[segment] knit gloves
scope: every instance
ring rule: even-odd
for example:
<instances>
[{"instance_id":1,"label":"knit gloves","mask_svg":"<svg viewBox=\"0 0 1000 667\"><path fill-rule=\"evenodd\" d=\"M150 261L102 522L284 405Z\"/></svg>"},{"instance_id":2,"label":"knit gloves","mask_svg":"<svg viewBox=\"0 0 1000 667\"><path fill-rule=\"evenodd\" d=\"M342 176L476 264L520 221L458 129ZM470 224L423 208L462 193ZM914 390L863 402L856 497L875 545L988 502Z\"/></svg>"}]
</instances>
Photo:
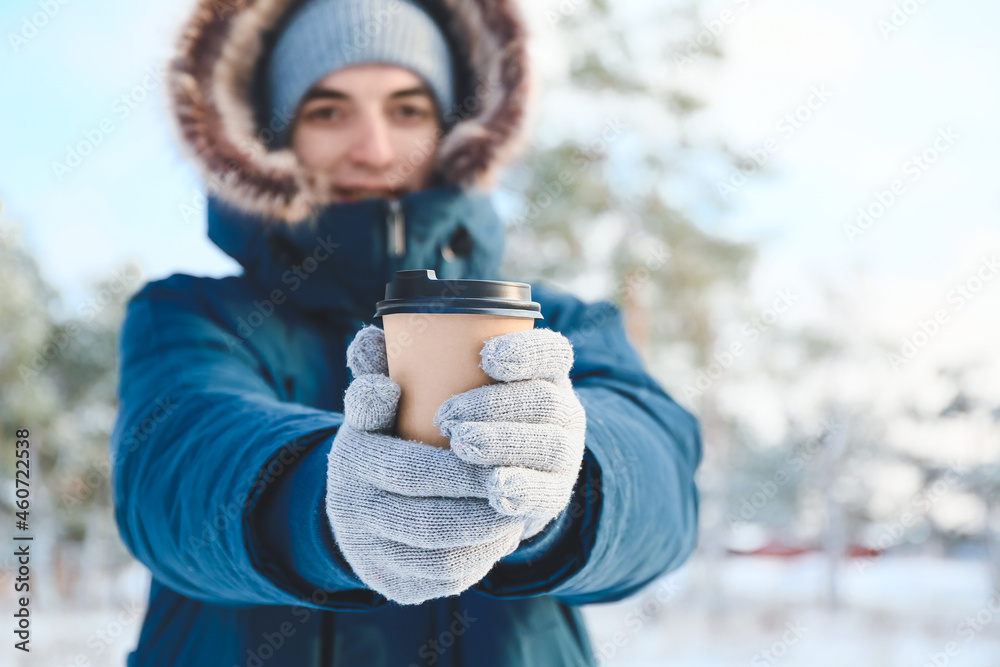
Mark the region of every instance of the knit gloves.
<instances>
[{"instance_id":1,"label":"knit gloves","mask_svg":"<svg viewBox=\"0 0 1000 667\"><path fill-rule=\"evenodd\" d=\"M559 332L541 328L501 335L486 341L481 352L481 369L498 382L455 395L442 404L433 421L452 442L448 450L392 436L401 388L388 376L383 330L371 324L360 331L347 349L347 363L354 376L345 394L345 421L336 434L328 460L327 515L340 550L363 583L393 601L406 605L460 593L485 577L498 560L514 551L522 540L537 534L568 505L582 463L586 415L568 376L574 359L571 342Z\"/></svg>"}]
</instances>

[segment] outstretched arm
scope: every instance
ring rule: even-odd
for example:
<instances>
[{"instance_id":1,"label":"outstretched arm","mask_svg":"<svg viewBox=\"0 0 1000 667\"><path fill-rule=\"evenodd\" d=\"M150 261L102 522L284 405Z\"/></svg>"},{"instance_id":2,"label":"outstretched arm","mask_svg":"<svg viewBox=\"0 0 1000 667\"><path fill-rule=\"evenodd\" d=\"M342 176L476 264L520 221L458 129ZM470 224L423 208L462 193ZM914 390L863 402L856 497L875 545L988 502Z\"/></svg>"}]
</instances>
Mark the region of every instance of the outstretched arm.
<instances>
[{"instance_id":1,"label":"outstretched arm","mask_svg":"<svg viewBox=\"0 0 1000 667\"><path fill-rule=\"evenodd\" d=\"M282 400L269 370L251 348L215 320L187 276L176 275L146 286L130 300L119 343L119 411L111 442L112 489L118 527L125 545L163 584L190 597L220 605L286 604L328 609L370 609L386 604L385 598L364 586L350 569L334 543L324 509L326 462L332 440L344 415Z\"/></svg>"},{"instance_id":2,"label":"outstretched arm","mask_svg":"<svg viewBox=\"0 0 1000 667\"><path fill-rule=\"evenodd\" d=\"M474 588L494 597L525 597L547 593L571 604L618 601L634 593L658 577L682 565L697 544L699 494L693 478L703 455L699 422L671 398L646 371L626 335L619 309L608 301L589 303L533 284L533 297L543 305L545 325L566 335L574 345L575 360L570 377L587 414L584 462L569 507L535 543L526 544L502 561Z\"/></svg>"}]
</instances>

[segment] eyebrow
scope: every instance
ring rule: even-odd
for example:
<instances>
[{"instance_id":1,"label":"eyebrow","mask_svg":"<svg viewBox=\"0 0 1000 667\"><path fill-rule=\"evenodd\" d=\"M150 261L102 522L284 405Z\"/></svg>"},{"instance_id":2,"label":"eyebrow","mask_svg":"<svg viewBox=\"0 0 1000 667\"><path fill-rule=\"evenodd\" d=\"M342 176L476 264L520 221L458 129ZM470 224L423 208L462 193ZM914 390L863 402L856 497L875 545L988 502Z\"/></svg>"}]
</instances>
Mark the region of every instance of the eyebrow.
<instances>
[{"instance_id":1,"label":"eyebrow","mask_svg":"<svg viewBox=\"0 0 1000 667\"><path fill-rule=\"evenodd\" d=\"M315 99L326 99L347 100L351 99L349 95L339 90L327 88L312 88L304 97L301 104L304 104ZM426 85L421 85L416 87L400 90L395 92L390 95L390 99L398 99L413 96L422 96L431 97L431 92Z\"/></svg>"}]
</instances>

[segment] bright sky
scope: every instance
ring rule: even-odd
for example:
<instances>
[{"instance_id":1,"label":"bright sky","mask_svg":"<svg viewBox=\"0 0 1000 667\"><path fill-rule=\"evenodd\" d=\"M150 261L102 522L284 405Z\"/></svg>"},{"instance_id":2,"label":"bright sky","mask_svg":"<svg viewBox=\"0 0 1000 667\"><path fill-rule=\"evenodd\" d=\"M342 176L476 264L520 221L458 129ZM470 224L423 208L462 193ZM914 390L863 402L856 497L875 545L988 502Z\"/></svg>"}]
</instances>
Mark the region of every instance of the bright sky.
<instances>
[{"instance_id":1,"label":"bright sky","mask_svg":"<svg viewBox=\"0 0 1000 667\"><path fill-rule=\"evenodd\" d=\"M885 280L923 279L951 271L968 260L968 245L989 236L994 251L1000 250L1000 190L994 165L1000 146L995 120L1000 109L1000 88L988 82L1000 80L1000 55L992 28L1000 18L1000 4L983 1L959 3L852 0L834 3L779 0L748 2L737 0L715 6L733 8L734 20L724 34L728 58L717 79L705 82L714 102L703 126L707 134L722 129L742 155L762 148L771 137L777 146L766 162L778 172L773 176L754 175L730 197L734 208L725 214L725 228L770 237L769 258L778 273L787 269L781 265L803 265L833 276L847 266L858 265ZM869 207L898 179L905 188L868 230L850 240L843 227L856 221L858 207ZM894 6L918 7L914 13L897 15L898 29L884 36L879 22L892 22ZM797 108L802 113L800 127L777 124ZM815 88L828 92L828 101L812 97L816 110L805 108ZM926 152L935 163L922 167L909 160ZM950 129L954 139L938 141L939 132Z\"/></svg>"},{"instance_id":2,"label":"bright sky","mask_svg":"<svg viewBox=\"0 0 1000 667\"><path fill-rule=\"evenodd\" d=\"M844 284L857 266L881 286L925 284L927 289L946 288L951 276L972 270L982 253L1000 248L997 220L1000 197L996 167L1000 138L994 126L1000 114L1000 59L995 28L1000 22L1000 4L986 0L961 3L852 0L834 3L815 0L731 0L704 5L706 20L726 21L717 40L728 56L720 67L698 57L684 70L665 62L664 75L685 80L711 101L695 127L703 137L723 137L738 154L765 151L770 175L753 174L728 197L729 208L721 211L705 205L704 191L680 190L675 197L701 224L717 233L762 240L764 253L758 282L761 295L790 283L806 287L819 275ZM0 105L0 197L6 204L6 215L28 225L28 239L49 278L68 295L68 308L86 301L86 281L104 275L125 258L139 261L151 279L177 271L206 275L230 274L236 265L206 238L204 217L187 213L200 199L201 187L175 148L164 114L163 90L153 74L168 54L174 31L190 3L115 1L57 3L52 17L44 17L41 0L7 0L0 9L0 68L4 103ZM897 178L905 185L886 213L851 244L843 228ZM933 149L940 130L950 128L955 139L915 181L909 158ZM88 136L100 136L99 146L69 173L58 174L52 166ZM919 7L885 39L878 22L892 19L893 5ZM733 175L707 159L698 166L709 188ZM530 9L540 38L548 34L542 8ZM630 2L626 10L645 26L643 5ZM779 122L796 109L804 119L795 127Z\"/></svg>"}]
</instances>

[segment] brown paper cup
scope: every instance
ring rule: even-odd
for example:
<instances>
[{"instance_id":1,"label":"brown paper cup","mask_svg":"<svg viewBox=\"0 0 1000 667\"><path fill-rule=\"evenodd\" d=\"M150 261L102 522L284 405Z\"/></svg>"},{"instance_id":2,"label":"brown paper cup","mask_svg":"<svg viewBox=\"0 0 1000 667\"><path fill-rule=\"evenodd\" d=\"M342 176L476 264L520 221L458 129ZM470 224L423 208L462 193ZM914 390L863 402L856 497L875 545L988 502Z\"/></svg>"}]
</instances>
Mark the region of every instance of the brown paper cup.
<instances>
[{"instance_id":1,"label":"brown paper cup","mask_svg":"<svg viewBox=\"0 0 1000 667\"><path fill-rule=\"evenodd\" d=\"M535 320L530 318L456 313L397 313L383 316L389 376L401 386L396 426L396 437L415 440L446 449L450 447L449 441L433 423L433 419L443 401L457 394L494 382L479 366L483 345L490 338L512 332L533 329Z\"/></svg>"}]
</instances>

